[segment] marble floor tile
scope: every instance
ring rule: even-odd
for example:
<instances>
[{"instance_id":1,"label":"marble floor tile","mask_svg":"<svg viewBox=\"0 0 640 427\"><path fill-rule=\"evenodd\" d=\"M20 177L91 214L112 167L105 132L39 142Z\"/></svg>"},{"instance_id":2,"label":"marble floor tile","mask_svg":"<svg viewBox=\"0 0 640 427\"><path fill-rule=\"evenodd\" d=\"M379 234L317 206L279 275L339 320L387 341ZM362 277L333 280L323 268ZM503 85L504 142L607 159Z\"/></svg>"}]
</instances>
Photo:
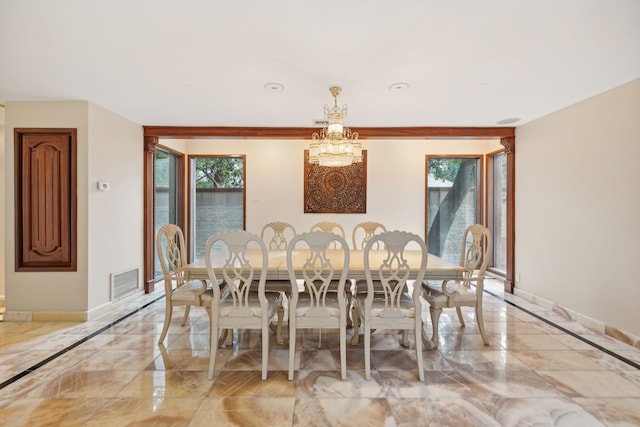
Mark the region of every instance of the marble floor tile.
<instances>
[{"instance_id":1,"label":"marble floor tile","mask_svg":"<svg viewBox=\"0 0 640 427\"><path fill-rule=\"evenodd\" d=\"M604 398L574 398L573 400L605 425L610 426L640 426L640 398L620 398L606 397Z\"/></svg>"},{"instance_id":2,"label":"marble floor tile","mask_svg":"<svg viewBox=\"0 0 640 427\"><path fill-rule=\"evenodd\" d=\"M636 384L622 375L618 373L610 371L563 371L542 371L538 373L558 390L570 397L633 397L640 398L640 384Z\"/></svg>"},{"instance_id":3,"label":"marble floor tile","mask_svg":"<svg viewBox=\"0 0 640 427\"><path fill-rule=\"evenodd\" d=\"M189 422L202 402L203 398L177 398L173 399L159 398L120 398L105 400L103 405L83 425L89 427L136 426L186 426Z\"/></svg>"},{"instance_id":4,"label":"marble floor tile","mask_svg":"<svg viewBox=\"0 0 640 427\"><path fill-rule=\"evenodd\" d=\"M516 350L511 353L528 367L536 371L549 370L603 370L606 369L593 358L578 351L568 350L526 350L520 351Z\"/></svg>"},{"instance_id":5,"label":"marble floor tile","mask_svg":"<svg viewBox=\"0 0 640 427\"><path fill-rule=\"evenodd\" d=\"M602 422L587 411L579 404L569 399L562 397L555 398L493 399L483 402L500 426L547 426L570 427L578 426L583 427L599 427L603 426Z\"/></svg>"},{"instance_id":6,"label":"marble floor tile","mask_svg":"<svg viewBox=\"0 0 640 427\"><path fill-rule=\"evenodd\" d=\"M65 426L74 427L86 426L92 419L94 415L104 404L104 399L78 398L53 398L51 399L20 399L0 400L0 418L2 425L16 427L25 426Z\"/></svg>"},{"instance_id":7,"label":"marble floor tile","mask_svg":"<svg viewBox=\"0 0 640 427\"><path fill-rule=\"evenodd\" d=\"M473 390L476 395L481 396L489 396L521 398L534 397L558 397L562 395L560 391L554 387L541 376L532 371L517 370L509 371L458 371L463 378L463 383Z\"/></svg>"},{"instance_id":8,"label":"marble floor tile","mask_svg":"<svg viewBox=\"0 0 640 427\"><path fill-rule=\"evenodd\" d=\"M287 427L293 425L293 413L296 401L294 397L261 397L245 398L223 397L214 397L204 399L190 421L189 426L196 427L206 426L235 427Z\"/></svg>"},{"instance_id":9,"label":"marble floor tile","mask_svg":"<svg viewBox=\"0 0 640 427\"><path fill-rule=\"evenodd\" d=\"M346 427L385 426L393 426L397 425L394 419L389 403L386 399L352 398L297 398L295 404L293 426L342 426Z\"/></svg>"},{"instance_id":10,"label":"marble floor tile","mask_svg":"<svg viewBox=\"0 0 640 427\"><path fill-rule=\"evenodd\" d=\"M438 397L427 399L410 398L406 399L388 398L397 426L417 427L422 426L428 427L433 426L501 426L486 409L478 398L472 397L463 398Z\"/></svg>"},{"instance_id":11,"label":"marble floor tile","mask_svg":"<svg viewBox=\"0 0 640 427\"><path fill-rule=\"evenodd\" d=\"M517 353L501 350L486 349L484 350L441 350L441 352L453 369L460 370L480 371L495 370L512 370L531 369L517 357Z\"/></svg>"},{"instance_id":12,"label":"marble floor tile","mask_svg":"<svg viewBox=\"0 0 640 427\"><path fill-rule=\"evenodd\" d=\"M188 397L203 397L207 396L212 386L212 382L207 377L207 372L197 371L157 371L143 371L138 374L123 387L121 387L116 396L122 398L165 398Z\"/></svg>"},{"instance_id":13,"label":"marble floor tile","mask_svg":"<svg viewBox=\"0 0 640 427\"><path fill-rule=\"evenodd\" d=\"M386 397L386 388L378 381L376 381L377 375L373 375L372 380L364 380L364 371L347 371L347 379L342 381L340 371L303 371L299 372L296 384L296 396L300 398L323 397L368 398L382 398Z\"/></svg>"},{"instance_id":14,"label":"marble floor tile","mask_svg":"<svg viewBox=\"0 0 640 427\"><path fill-rule=\"evenodd\" d=\"M262 339L259 331L234 331L216 353L214 380L207 379L209 360L209 320L205 310L193 309L185 326L181 325L183 308L176 308L163 344L157 342L164 323L164 300L161 289L149 295L139 295L87 322L0 322L0 426L267 426L510 426L549 425L561 426L640 425L640 350L607 336L599 335L560 314L504 292L502 282L488 280L483 312L490 344L482 342L473 310L464 310L466 326L462 328L454 310L445 310L440 320L438 349L422 348L425 381L418 380L414 334L409 334L409 347L403 347L401 331L375 331L371 337L371 380L365 380L364 343L362 335L358 346L349 341L358 328L347 329L347 379L341 380L339 338L337 330L300 330L295 333L294 380L288 380L289 352L288 332L285 327L285 344L276 344L274 334L270 334L267 379L261 380ZM431 336L430 314L426 305L422 313L426 335Z\"/></svg>"}]
</instances>

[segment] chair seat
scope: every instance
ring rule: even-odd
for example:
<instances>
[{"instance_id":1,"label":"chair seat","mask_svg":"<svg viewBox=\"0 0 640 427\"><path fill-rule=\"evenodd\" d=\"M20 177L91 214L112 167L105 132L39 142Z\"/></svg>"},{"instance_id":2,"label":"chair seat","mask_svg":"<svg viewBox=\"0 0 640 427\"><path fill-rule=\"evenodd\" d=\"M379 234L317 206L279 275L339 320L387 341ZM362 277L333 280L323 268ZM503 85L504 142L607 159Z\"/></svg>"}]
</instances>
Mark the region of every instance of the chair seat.
<instances>
[{"instance_id":1,"label":"chair seat","mask_svg":"<svg viewBox=\"0 0 640 427\"><path fill-rule=\"evenodd\" d=\"M413 318L415 313L415 308L410 296L406 294L403 294L400 301L400 309L392 311L397 318L399 314L400 316L407 318ZM385 302L384 298L378 298L374 297L370 313L372 318L385 317L383 313L385 310Z\"/></svg>"},{"instance_id":2,"label":"chair seat","mask_svg":"<svg viewBox=\"0 0 640 427\"><path fill-rule=\"evenodd\" d=\"M246 312L247 316L258 317L262 317L262 311L260 305L258 294L251 292L248 297L249 303L249 307L246 307L247 311ZM265 295L267 299L268 307L267 311L268 313L268 318L272 318L276 313L278 308L282 303L282 296L278 293L266 293ZM219 308L219 317L230 317L234 310L238 310L233 306L233 298L225 297L220 301Z\"/></svg>"},{"instance_id":3,"label":"chair seat","mask_svg":"<svg viewBox=\"0 0 640 427\"><path fill-rule=\"evenodd\" d=\"M415 313L415 307L409 295L403 293L400 302L400 310L390 310L389 317L402 318L413 318ZM384 317L388 316L382 313L386 310L384 297L374 297L370 312L370 316L372 319ZM353 299L353 304L359 318L364 318L364 296L362 296ZM357 344L358 339L352 340L352 344ZM378 295L376 292L374 295Z\"/></svg>"},{"instance_id":4,"label":"chair seat","mask_svg":"<svg viewBox=\"0 0 640 427\"><path fill-rule=\"evenodd\" d=\"M338 318L341 312L337 299L327 297L324 306L314 308L310 310L310 296L306 293L300 293L298 299L296 310L296 317L305 317L309 318L314 317L319 317L326 318L327 316ZM346 297L345 299L345 306L346 304ZM331 292L331 288L330 290L327 292Z\"/></svg>"},{"instance_id":5,"label":"chair seat","mask_svg":"<svg viewBox=\"0 0 640 427\"><path fill-rule=\"evenodd\" d=\"M446 303L452 300L454 300L459 303L474 303L477 299L476 293L474 288L470 288L458 282L450 282L446 285L449 295L442 292L442 285L440 284L426 283L423 287L425 291L423 296L428 303Z\"/></svg>"},{"instance_id":6,"label":"chair seat","mask_svg":"<svg viewBox=\"0 0 640 427\"><path fill-rule=\"evenodd\" d=\"M173 291L171 298L175 301L188 301L197 302L199 295L202 291L204 285L202 281L198 280L192 280L187 282ZM204 292L206 293L209 292L212 299L212 290L210 289ZM209 303L211 300L209 298Z\"/></svg>"}]
</instances>

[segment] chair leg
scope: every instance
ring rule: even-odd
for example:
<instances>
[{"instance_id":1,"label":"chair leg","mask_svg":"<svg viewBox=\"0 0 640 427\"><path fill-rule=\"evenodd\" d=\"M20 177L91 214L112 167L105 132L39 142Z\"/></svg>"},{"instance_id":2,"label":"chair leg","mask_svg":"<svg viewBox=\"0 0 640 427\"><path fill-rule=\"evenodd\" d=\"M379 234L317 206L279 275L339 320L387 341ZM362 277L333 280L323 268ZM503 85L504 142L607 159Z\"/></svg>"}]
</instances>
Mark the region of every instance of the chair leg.
<instances>
[{"instance_id":1,"label":"chair leg","mask_svg":"<svg viewBox=\"0 0 640 427\"><path fill-rule=\"evenodd\" d=\"M464 327L466 326L464 320L462 313L462 311L460 306L456 306L456 310L460 325L462 326L460 327Z\"/></svg>"},{"instance_id":2,"label":"chair leg","mask_svg":"<svg viewBox=\"0 0 640 427\"><path fill-rule=\"evenodd\" d=\"M264 319L262 326L262 380L266 380L267 376L269 355L269 338L270 332L268 326L269 322L268 319Z\"/></svg>"},{"instance_id":3,"label":"chair leg","mask_svg":"<svg viewBox=\"0 0 640 427\"><path fill-rule=\"evenodd\" d=\"M284 307L285 306L281 305L278 307L277 314L276 339L277 344L281 345L284 344L284 339L282 334L282 330L284 317Z\"/></svg>"},{"instance_id":4,"label":"chair leg","mask_svg":"<svg viewBox=\"0 0 640 427\"><path fill-rule=\"evenodd\" d=\"M483 318L482 305L480 301L476 306L476 321L484 343L485 345L489 345L489 341L484 327Z\"/></svg>"},{"instance_id":5,"label":"chair leg","mask_svg":"<svg viewBox=\"0 0 640 427\"><path fill-rule=\"evenodd\" d=\"M181 326L184 326L186 323L188 319L190 311L191 305L185 305L185 310Z\"/></svg>"},{"instance_id":6,"label":"chair leg","mask_svg":"<svg viewBox=\"0 0 640 427\"><path fill-rule=\"evenodd\" d=\"M222 330L219 337L218 338L217 343L220 348L223 344L225 344L229 334L229 329L226 329L226 328Z\"/></svg>"},{"instance_id":7,"label":"chair leg","mask_svg":"<svg viewBox=\"0 0 640 427\"><path fill-rule=\"evenodd\" d=\"M439 319L442 309L440 308L436 308L430 307L430 313L432 324L432 337L431 339L433 343L433 348L438 348L438 325Z\"/></svg>"},{"instance_id":8,"label":"chair leg","mask_svg":"<svg viewBox=\"0 0 640 427\"><path fill-rule=\"evenodd\" d=\"M211 319L210 338L210 357L208 371L208 379L213 381L214 375L214 371L217 351L218 345L218 324L217 319Z\"/></svg>"},{"instance_id":9,"label":"chair leg","mask_svg":"<svg viewBox=\"0 0 640 427\"><path fill-rule=\"evenodd\" d=\"M288 378L289 380L293 380L294 372L295 356L296 334L296 329L295 312L292 317L290 312L289 321L289 355ZM291 311L291 305L290 308Z\"/></svg>"},{"instance_id":10,"label":"chair leg","mask_svg":"<svg viewBox=\"0 0 640 427\"><path fill-rule=\"evenodd\" d=\"M365 368L365 379L370 381L371 362L370 358L371 358L370 350L371 330L368 322L365 322L364 329L364 346Z\"/></svg>"},{"instance_id":11,"label":"chair leg","mask_svg":"<svg viewBox=\"0 0 640 427\"><path fill-rule=\"evenodd\" d=\"M341 376L342 380L346 380L346 319L342 319L340 323L340 354L341 372Z\"/></svg>"},{"instance_id":12,"label":"chair leg","mask_svg":"<svg viewBox=\"0 0 640 427\"><path fill-rule=\"evenodd\" d=\"M421 318L417 317L414 332L415 337L416 353L416 357L418 368L419 377L420 381L424 382L424 373L423 356L422 333L422 323Z\"/></svg>"},{"instance_id":13,"label":"chair leg","mask_svg":"<svg viewBox=\"0 0 640 427\"><path fill-rule=\"evenodd\" d=\"M353 329L353 336L351 340L351 345L358 345L359 343L360 322L358 306L357 308L356 304L357 298L351 308L352 319Z\"/></svg>"},{"instance_id":14,"label":"chair leg","mask_svg":"<svg viewBox=\"0 0 640 427\"><path fill-rule=\"evenodd\" d=\"M409 331L405 329L406 330L402 330L402 345L405 347L409 347L409 335L408 333Z\"/></svg>"},{"instance_id":15,"label":"chair leg","mask_svg":"<svg viewBox=\"0 0 640 427\"><path fill-rule=\"evenodd\" d=\"M167 302L166 306L164 323L160 338L159 339L158 344L161 344L164 340L166 336L170 322L171 322L172 314L173 309L171 304Z\"/></svg>"}]
</instances>

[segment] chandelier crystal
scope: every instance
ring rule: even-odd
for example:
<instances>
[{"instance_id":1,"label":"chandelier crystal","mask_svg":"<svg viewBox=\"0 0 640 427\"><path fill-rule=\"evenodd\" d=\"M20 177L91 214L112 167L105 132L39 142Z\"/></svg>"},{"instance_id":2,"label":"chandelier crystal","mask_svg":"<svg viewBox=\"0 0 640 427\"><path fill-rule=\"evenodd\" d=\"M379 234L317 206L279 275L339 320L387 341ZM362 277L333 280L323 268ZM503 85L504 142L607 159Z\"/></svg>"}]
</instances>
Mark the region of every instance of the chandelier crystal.
<instances>
[{"instance_id":1,"label":"chandelier crystal","mask_svg":"<svg viewBox=\"0 0 640 427\"><path fill-rule=\"evenodd\" d=\"M349 166L353 163L357 163L362 161L362 144L358 139L359 135L343 125L343 120L347 113L347 104L340 109L337 104L337 96L341 93L341 88L335 86L330 88L330 92L334 98L334 104L331 108L327 105L324 106L324 113L329 125L318 133L313 133L311 142L309 148L309 162L320 166L337 167Z\"/></svg>"}]
</instances>

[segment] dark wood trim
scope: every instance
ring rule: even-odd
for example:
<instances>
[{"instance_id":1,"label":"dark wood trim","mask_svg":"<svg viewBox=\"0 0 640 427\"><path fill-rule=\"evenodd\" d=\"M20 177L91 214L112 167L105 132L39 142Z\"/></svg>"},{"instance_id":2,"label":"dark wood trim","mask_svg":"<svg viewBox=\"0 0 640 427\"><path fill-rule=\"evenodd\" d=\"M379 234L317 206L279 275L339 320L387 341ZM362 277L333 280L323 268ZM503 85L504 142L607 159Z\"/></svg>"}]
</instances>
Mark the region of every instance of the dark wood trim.
<instances>
[{"instance_id":1,"label":"dark wood trim","mask_svg":"<svg viewBox=\"0 0 640 427\"><path fill-rule=\"evenodd\" d=\"M509 293L513 293L515 282L515 213L515 196L516 192L515 183L515 145L516 143L515 136L509 137L501 138L500 142L505 147L507 170L507 226L507 266L506 277L504 283L504 290Z\"/></svg>"},{"instance_id":2,"label":"dark wood trim","mask_svg":"<svg viewBox=\"0 0 640 427\"><path fill-rule=\"evenodd\" d=\"M32 272L77 271L77 128L15 128L14 132L15 250L15 272Z\"/></svg>"},{"instance_id":3,"label":"dark wood trim","mask_svg":"<svg viewBox=\"0 0 640 427\"><path fill-rule=\"evenodd\" d=\"M362 139L389 139L393 138L410 139L432 138L443 139L478 139L499 138L507 155L507 276L505 280L505 290L512 293L514 285L515 239L515 127L415 127L393 128L388 127L372 128L366 128L354 127ZM317 131L317 128L236 127L177 126L143 126L145 139L150 138L190 139L197 138L242 138L265 139L309 139L311 134ZM153 191L153 181L148 186L146 182L148 172L145 172L145 202L148 197L149 188ZM145 266L148 262L145 257Z\"/></svg>"},{"instance_id":4,"label":"dark wood trim","mask_svg":"<svg viewBox=\"0 0 640 427\"><path fill-rule=\"evenodd\" d=\"M211 127L201 126L197 127L173 126L144 126L144 137L150 137L184 139L199 138L209 138L216 137L268 139L278 138L291 139L310 139L312 134L319 130L315 128L238 127ZM368 127L358 127L353 129L358 132L361 139L411 138L469 138L473 139L492 138L506 138L515 136L515 128L511 127L407 127L403 128L383 127L376 128Z\"/></svg>"},{"instance_id":5,"label":"dark wood trim","mask_svg":"<svg viewBox=\"0 0 640 427\"><path fill-rule=\"evenodd\" d=\"M155 151L159 141L158 137L152 136L144 136L144 143L144 220L143 230L144 236L144 287L145 293L149 293L153 292L155 288L154 247L155 240L154 221L154 199L155 195L154 188L154 169Z\"/></svg>"},{"instance_id":6,"label":"dark wood trim","mask_svg":"<svg viewBox=\"0 0 640 427\"><path fill-rule=\"evenodd\" d=\"M491 236L495 237L494 215L495 215L494 205L495 201L494 186L495 160L491 154L485 155L486 173L486 191L485 195L486 205L486 223L485 225L490 231ZM496 243L494 238L493 246L494 250L489 253L488 270L495 265L494 253Z\"/></svg>"}]
</instances>

